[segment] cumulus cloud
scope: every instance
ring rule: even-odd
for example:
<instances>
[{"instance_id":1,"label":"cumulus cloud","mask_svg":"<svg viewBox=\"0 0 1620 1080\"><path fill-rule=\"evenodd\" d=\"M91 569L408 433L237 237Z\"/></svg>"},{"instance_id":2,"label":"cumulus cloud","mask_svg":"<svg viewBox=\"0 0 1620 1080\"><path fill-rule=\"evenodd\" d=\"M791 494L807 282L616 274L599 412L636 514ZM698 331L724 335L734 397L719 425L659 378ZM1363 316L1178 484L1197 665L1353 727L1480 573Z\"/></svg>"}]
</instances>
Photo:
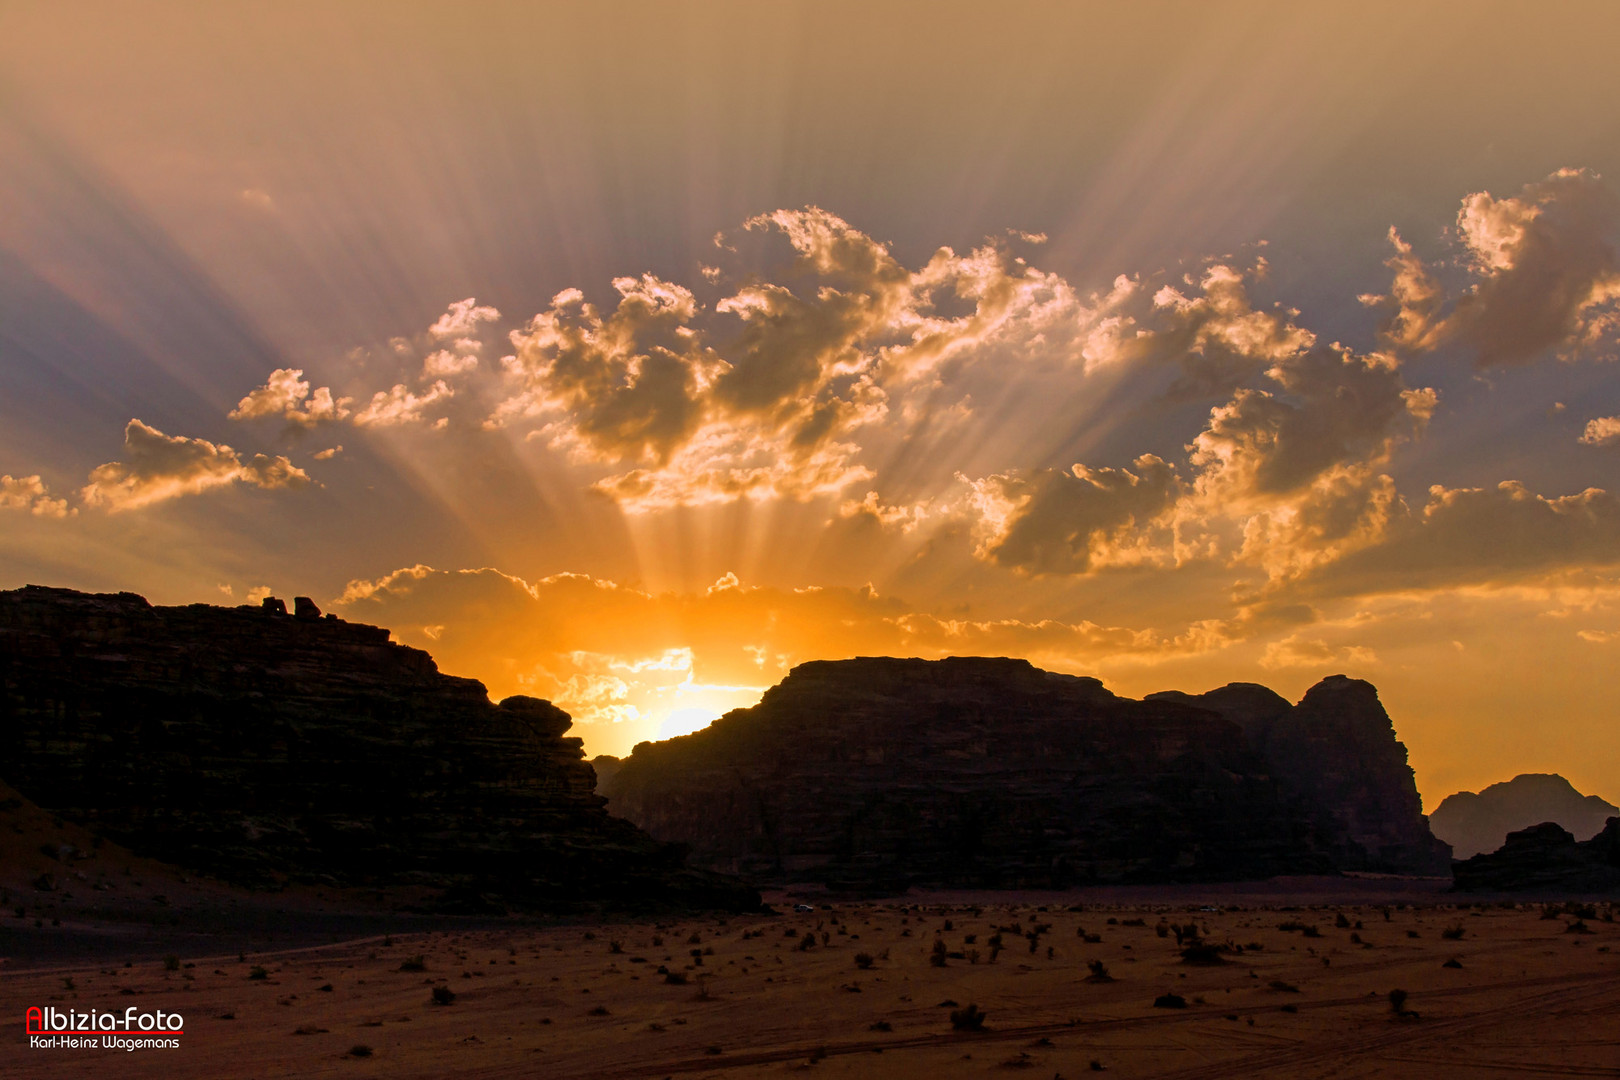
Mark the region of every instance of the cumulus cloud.
<instances>
[{"instance_id":1,"label":"cumulus cloud","mask_svg":"<svg viewBox=\"0 0 1620 1080\"><path fill-rule=\"evenodd\" d=\"M365 409L355 415L353 422L359 426L391 426L422 421L424 412L431 407L454 396L454 390L440 379L419 394L404 383L396 384L390 390L376 392Z\"/></svg>"},{"instance_id":2,"label":"cumulus cloud","mask_svg":"<svg viewBox=\"0 0 1620 1080\"><path fill-rule=\"evenodd\" d=\"M110 512L120 512L239 483L269 490L299 487L310 482L308 475L284 457L258 454L245 458L229 447L197 438L167 435L133 418L125 429L124 460L105 464L94 469L81 493L86 505L104 507Z\"/></svg>"},{"instance_id":3,"label":"cumulus cloud","mask_svg":"<svg viewBox=\"0 0 1620 1080\"><path fill-rule=\"evenodd\" d=\"M447 311L430 327L429 334L436 339L468 339L478 332L481 323L498 321L502 315L495 307L478 304L475 298L469 297L450 304Z\"/></svg>"},{"instance_id":4,"label":"cumulus cloud","mask_svg":"<svg viewBox=\"0 0 1620 1080\"><path fill-rule=\"evenodd\" d=\"M1077 464L1069 470L1042 470L995 475L968 482L970 502L976 522L976 555L985 560L1032 573L1083 574L1099 566L1135 563L1161 557L1149 530L1174 508L1184 486L1174 467L1150 454L1135 460L1134 469L1092 468Z\"/></svg>"},{"instance_id":5,"label":"cumulus cloud","mask_svg":"<svg viewBox=\"0 0 1620 1080\"><path fill-rule=\"evenodd\" d=\"M1302 582L1308 592L1331 594L1365 594L1500 585L1583 568L1620 565L1620 498L1602 489L1588 489L1577 494L1550 498L1531 492L1521 483L1508 481L1491 488L1432 488L1422 511L1397 513L1379 542L1364 546L1314 572Z\"/></svg>"},{"instance_id":6,"label":"cumulus cloud","mask_svg":"<svg viewBox=\"0 0 1620 1080\"><path fill-rule=\"evenodd\" d=\"M1609 446L1620 442L1620 417L1601 417L1589 421L1586 425L1583 433L1579 440L1582 444L1594 446Z\"/></svg>"},{"instance_id":7,"label":"cumulus cloud","mask_svg":"<svg viewBox=\"0 0 1620 1080\"><path fill-rule=\"evenodd\" d=\"M1392 229L1390 236L1396 252L1389 264L1396 274L1390 294L1362 297L1365 302L1390 311L1382 332L1389 346L1411 352L1427 351L1456 340L1472 348L1481 367L1525 364L1550 353L1566 360L1584 356L1613 357L1620 328L1620 199L1590 170L1564 169L1524 187L1518 195L1500 198L1481 191L1465 196L1456 219L1455 234L1468 280L1448 305L1436 273L1422 263Z\"/></svg>"},{"instance_id":8,"label":"cumulus cloud","mask_svg":"<svg viewBox=\"0 0 1620 1080\"><path fill-rule=\"evenodd\" d=\"M256 389L243 398L229 415L230 419L243 420L271 416L278 416L300 427L312 428L323 422L341 421L349 416L350 398L335 398L329 387L321 387L312 391L310 382L303 380L303 370L287 368L273 371L263 386Z\"/></svg>"},{"instance_id":9,"label":"cumulus cloud","mask_svg":"<svg viewBox=\"0 0 1620 1080\"><path fill-rule=\"evenodd\" d=\"M70 511L66 499L53 498L39 475L13 477L9 475L0 475L0 509L26 511L40 517L62 518L78 511Z\"/></svg>"}]
</instances>

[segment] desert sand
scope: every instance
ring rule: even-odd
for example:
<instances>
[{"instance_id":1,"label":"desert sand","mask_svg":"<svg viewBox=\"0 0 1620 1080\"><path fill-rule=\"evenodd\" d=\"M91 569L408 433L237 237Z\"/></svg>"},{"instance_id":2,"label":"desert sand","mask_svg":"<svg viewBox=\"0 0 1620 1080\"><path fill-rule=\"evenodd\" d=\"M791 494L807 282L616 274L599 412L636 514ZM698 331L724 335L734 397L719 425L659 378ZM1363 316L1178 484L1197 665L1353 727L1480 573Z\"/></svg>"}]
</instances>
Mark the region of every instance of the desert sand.
<instances>
[{"instance_id":1,"label":"desert sand","mask_svg":"<svg viewBox=\"0 0 1620 1080\"><path fill-rule=\"evenodd\" d=\"M439 929L241 953L152 956L153 940L129 938L130 960L53 961L44 949L0 967L0 1012L20 1020L29 1005L180 1010L187 1017L180 1049L131 1053L33 1050L20 1035L0 1042L0 1075L22 1078L91 1075L186 1077L748 1077L794 1073L854 1077L1080 1076L1100 1069L1119 1077L1381 1077L1620 1076L1620 932L1613 905L1457 901L1435 881L1298 879L1250 886L1077 890L1060 894L936 894L854 902L810 893L768 896L782 914L557 924L444 922ZM984 1014L981 1030L959 1030L951 1019L971 1005ZM1175 930L1216 947L1183 954ZM1407 992L1398 1014L1389 991Z\"/></svg>"}]
</instances>

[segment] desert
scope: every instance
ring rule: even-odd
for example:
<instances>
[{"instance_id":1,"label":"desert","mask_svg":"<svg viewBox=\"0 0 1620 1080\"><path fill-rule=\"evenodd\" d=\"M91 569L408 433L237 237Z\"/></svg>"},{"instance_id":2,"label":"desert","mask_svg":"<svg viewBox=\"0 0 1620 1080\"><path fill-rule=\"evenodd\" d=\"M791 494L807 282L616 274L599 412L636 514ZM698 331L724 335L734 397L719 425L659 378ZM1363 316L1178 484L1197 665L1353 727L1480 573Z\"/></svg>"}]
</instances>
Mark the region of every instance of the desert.
<instances>
[{"instance_id":1,"label":"desert","mask_svg":"<svg viewBox=\"0 0 1620 1080\"><path fill-rule=\"evenodd\" d=\"M165 1007L185 1015L183 1049L76 1060L10 1043L0 1054L5 1076L293 1076L634 1078L806 1075L865 1077L1001 1076L1244 1077L1611 1076L1620 1073L1613 1019L1620 1007L1620 935L1613 903L1457 900L1438 882L1301 879L1211 889L1083 889L1054 893L935 894L856 902L815 893L767 895L781 914L475 925L464 920L287 948L239 937L241 952L220 952L229 934L160 956L139 941L107 942L96 961L63 962L44 951L0 969L0 1008L15 1016L33 1004Z\"/></svg>"},{"instance_id":2,"label":"desert","mask_svg":"<svg viewBox=\"0 0 1620 1080\"><path fill-rule=\"evenodd\" d=\"M848 1078L1616 1078L1620 1075L1620 10L1618 0L1012 0L254 0L0 0L0 1021L0 1080Z\"/></svg>"}]
</instances>

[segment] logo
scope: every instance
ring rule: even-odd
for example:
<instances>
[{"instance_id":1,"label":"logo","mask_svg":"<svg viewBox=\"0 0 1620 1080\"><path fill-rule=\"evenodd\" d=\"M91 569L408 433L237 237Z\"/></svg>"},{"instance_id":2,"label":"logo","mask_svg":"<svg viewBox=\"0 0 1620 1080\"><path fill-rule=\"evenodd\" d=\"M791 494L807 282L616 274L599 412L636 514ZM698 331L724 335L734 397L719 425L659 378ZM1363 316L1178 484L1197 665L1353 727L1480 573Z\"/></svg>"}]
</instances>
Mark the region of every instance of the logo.
<instances>
[{"instance_id":1,"label":"logo","mask_svg":"<svg viewBox=\"0 0 1620 1080\"><path fill-rule=\"evenodd\" d=\"M132 1006L121 1013L95 1009L84 1011L37 1006L26 1009L25 1022L31 1048L45 1050L120 1050L128 1052L152 1049L178 1049L184 1026L183 1014L161 1010L145 1010Z\"/></svg>"}]
</instances>

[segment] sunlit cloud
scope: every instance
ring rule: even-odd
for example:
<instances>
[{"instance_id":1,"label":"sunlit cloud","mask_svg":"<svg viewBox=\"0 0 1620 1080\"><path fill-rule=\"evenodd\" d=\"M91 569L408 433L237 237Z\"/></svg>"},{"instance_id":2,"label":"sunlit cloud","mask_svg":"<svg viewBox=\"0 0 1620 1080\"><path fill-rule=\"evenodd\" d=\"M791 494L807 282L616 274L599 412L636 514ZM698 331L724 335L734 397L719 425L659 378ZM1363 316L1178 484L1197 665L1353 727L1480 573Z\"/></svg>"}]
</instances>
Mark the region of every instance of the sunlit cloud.
<instances>
[{"instance_id":1,"label":"sunlit cloud","mask_svg":"<svg viewBox=\"0 0 1620 1080\"><path fill-rule=\"evenodd\" d=\"M168 435L133 418L125 429L124 460L101 465L90 473L89 482L80 492L85 504L115 513L135 509L187 495L239 484L270 490L294 488L310 483L309 476L285 457L259 454L244 458L228 446L197 438Z\"/></svg>"},{"instance_id":2,"label":"sunlit cloud","mask_svg":"<svg viewBox=\"0 0 1620 1080\"><path fill-rule=\"evenodd\" d=\"M16 477L9 475L0 475L0 510L24 511L40 517L53 518L64 518L78 511L70 510L66 499L52 497L39 475Z\"/></svg>"},{"instance_id":3,"label":"sunlit cloud","mask_svg":"<svg viewBox=\"0 0 1620 1080\"><path fill-rule=\"evenodd\" d=\"M1364 302L1390 311L1382 332L1391 346L1413 352L1428 351L1455 340L1471 349L1482 367L1525 364L1549 353L1567 361L1583 357L1614 357L1620 325L1620 199L1590 170L1564 168L1522 189L1519 195L1497 198L1485 191L1466 195L1456 218L1455 237L1468 276L1449 300L1436 270L1424 265L1392 229L1394 285L1390 294L1363 296Z\"/></svg>"}]
</instances>

